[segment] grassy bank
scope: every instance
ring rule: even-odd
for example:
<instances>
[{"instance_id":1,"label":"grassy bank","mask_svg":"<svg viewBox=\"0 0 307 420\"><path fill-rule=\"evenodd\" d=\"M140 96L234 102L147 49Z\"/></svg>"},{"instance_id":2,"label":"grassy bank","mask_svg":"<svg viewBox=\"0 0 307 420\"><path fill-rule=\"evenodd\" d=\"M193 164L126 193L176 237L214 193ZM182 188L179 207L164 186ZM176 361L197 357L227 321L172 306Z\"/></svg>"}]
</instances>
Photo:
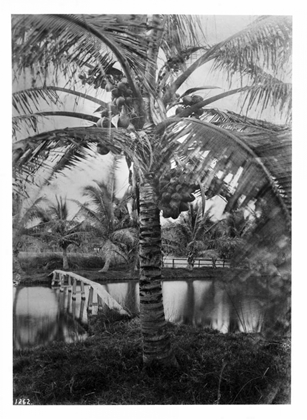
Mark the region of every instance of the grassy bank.
<instances>
[{"instance_id":1,"label":"grassy bank","mask_svg":"<svg viewBox=\"0 0 307 420\"><path fill-rule=\"evenodd\" d=\"M14 398L29 398L33 405L100 404L138 405L145 404L284 404L290 403L290 349L289 340L284 340L271 342L262 340L253 335L243 334L221 334L212 330L197 329L193 327L168 324L180 368L144 368L142 361L141 339L139 319L128 320L102 315L92 319L89 328L90 337L86 341L74 344L54 343L48 347L27 351L18 351L14 353Z\"/></svg>"}]
</instances>

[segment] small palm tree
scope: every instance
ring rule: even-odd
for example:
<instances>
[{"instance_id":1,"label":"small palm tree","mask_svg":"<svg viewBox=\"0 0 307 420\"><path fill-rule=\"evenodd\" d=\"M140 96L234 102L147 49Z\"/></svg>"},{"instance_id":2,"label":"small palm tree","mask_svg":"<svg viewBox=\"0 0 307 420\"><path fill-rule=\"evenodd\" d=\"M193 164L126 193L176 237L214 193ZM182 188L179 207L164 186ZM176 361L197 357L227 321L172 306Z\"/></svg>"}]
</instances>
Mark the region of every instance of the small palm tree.
<instances>
[{"instance_id":1,"label":"small palm tree","mask_svg":"<svg viewBox=\"0 0 307 420\"><path fill-rule=\"evenodd\" d=\"M173 235L177 236L177 244L185 247L185 255L187 258L188 263L187 268L192 270L194 266L195 258L200 256L212 258L213 264L218 255L217 251L210 248L209 244L210 242L209 238L210 232L216 223L211 220L211 215L210 210L204 212L204 207L199 201L189 204L189 210L181 214L178 223L171 223L163 229L165 231L170 229L173 230ZM176 241L172 240L173 247Z\"/></svg>"},{"instance_id":2,"label":"small palm tree","mask_svg":"<svg viewBox=\"0 0 307 420\"><path fill-rule=\"evenodd\" d=\"M67 250L70 245L75 245L79 246L83 236L84 236L84 221L78 221L78 213L75 214L73 218L69 218L68 204L66 199L61 197L55 196L55 203L48 201L48 207L44 213L44 222L38 226L40 230L39 233L42 237L60 247L63 253L63 269L65 270L69 269Z\"/></svg>"},{"instance_id":3,"label":"small palm tree","mask_svg":"<svg viewBox=\"0 0 307 420\"><path fill-rule=\"evenodd\" d=\"M242 250L247 243L249 237L252 232L253 224L251 220L247 217L245 217L243 209L239 209L224 215L223 219L219 220L214 226L211 231L211 237L208 241L210 247L216 249L219 257L225 259L233 259L238 256L239 251Z\"/></svg>"},{"instance_id":4,"label":"small palm tree","mask_svg":"<svg viewBox=\"0 0 307 420\"><path fill-rule=\"evenodd\" d=\"M23 239L28 236L39 236L38 231L40 223L45 220L45 213L40 204L46 200L43 197L39 197L33 200L29 199L23 200L20 195L13 194L13 277L19 276L23 271L18 258Z\"/></svg>"},{"instance_id":5,"label":"small palm tree","mask_svg":"<svg viewBox=\"0 0 307 420\"><path fill-rule=\"evenodd\" d=\"M91 237L101 242L101 247L100 252L105 262L103 267L99 272L104 272L108 271L111 261L115 259L119 256L128 262L128 255L134 248L137 241L137 233L136 226L127 209L127 202L130 198L129 192L120 200L116 198L113 187L114 183L110 183L106 185L102 183L96 183L96 185L87 186L84 190L84 195L88 197L89 201L84 204L79 203L80 208L80 212L86 219L86 223L87 229L90 233Z\"/></svg>"}]
</instances>

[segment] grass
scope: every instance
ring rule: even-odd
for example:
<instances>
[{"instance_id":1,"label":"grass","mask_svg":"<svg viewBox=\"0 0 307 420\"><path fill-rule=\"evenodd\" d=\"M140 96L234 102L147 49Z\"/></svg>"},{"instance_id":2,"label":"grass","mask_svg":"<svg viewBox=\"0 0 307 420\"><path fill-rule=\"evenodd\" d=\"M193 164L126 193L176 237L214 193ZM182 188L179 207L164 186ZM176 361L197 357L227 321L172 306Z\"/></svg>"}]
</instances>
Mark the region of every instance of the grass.
<instances>
[{"instance_id":1,"label":"grass","mask_svg":"<svg viewBox=\"0 0 307 420\"><path fill-rule=\"evenodd\" d=\"M258 340L252 334L221 334L214 330L196 328L189 326L168 324L179 368L153 366L149 368L144 367L142 361L142 344L139 318L129 320L116 316L100 315L92 318L89 327L90 336L86 341L73 344L54 343L46 347L32 350L14 352L14 398L29 398L33 405L64 405L68 404L91 405L132 405L217 404L290 404L290 347L289 340L274 342Z\"/></svg>"}]
</instances>

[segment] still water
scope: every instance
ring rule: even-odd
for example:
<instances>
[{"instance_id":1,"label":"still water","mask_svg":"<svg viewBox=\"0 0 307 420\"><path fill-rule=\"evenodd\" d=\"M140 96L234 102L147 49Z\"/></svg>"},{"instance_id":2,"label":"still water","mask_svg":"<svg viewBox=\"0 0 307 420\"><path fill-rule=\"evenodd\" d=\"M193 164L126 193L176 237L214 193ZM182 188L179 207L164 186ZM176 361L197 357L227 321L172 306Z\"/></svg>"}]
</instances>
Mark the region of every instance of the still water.
<instances>
[{"instance_id":1,"label":"still water","mask_svg":"<svg viewBox=\"0 0 307 420\"><path fill-rule=\"evenodd\" d=\"M262 331L265 325L272 323L276 312L269 309L268 297L264 290L258 291L253 287L231 287L217 281L211 281L197 280L188 282L180 280L176 281L163 281L163 288L164 305L166 318L173 322L213 328L225 333L229 331L256 332ZM67 287L62 290L58 287L52 288L40 286L28 287L21 286L14 289L13 309L14 349L25 349L47 344L54 341L63 341L69 343L86 339L87 335L85 328L88 322L87 313L88 287L85 288L85 300L81 300L81 291L77 288L76 300L72 300L71 293ZM119 303L133 313L139 312L139 301L138 297L139 287L137 282L126 282L109 284L104 286L107 292Z\"/></svg>"}]
</instances>

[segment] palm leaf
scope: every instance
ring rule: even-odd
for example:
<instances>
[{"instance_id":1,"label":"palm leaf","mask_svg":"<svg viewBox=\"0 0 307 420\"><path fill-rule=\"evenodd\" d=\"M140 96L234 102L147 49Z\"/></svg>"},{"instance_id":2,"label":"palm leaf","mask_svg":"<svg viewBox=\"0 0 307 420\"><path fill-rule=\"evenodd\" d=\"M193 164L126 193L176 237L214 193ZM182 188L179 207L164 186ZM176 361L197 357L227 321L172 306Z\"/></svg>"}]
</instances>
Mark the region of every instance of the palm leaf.
<instances>
[{"instance_id":1,"label":"palm leaf","mask_svg":"<svg viewBox=\"0 0 307 420\"><path fill-rule=\"evenodd\" d=\"M248 76L255 86L259 81L260 77L262 80L270 78L270 74L260 69L260 67L272 69L273 73L278 71L286 65L290 59L291 49L291 39L292 21L290 16L268 16L257 20L247 27L224 41L213 46L203 55L199 58L184 72L175 81L168 89L174 93L198 67L210 61L214 60L214 68L222 69L227 71L229 80L235 75ZM281 94L281 88L279 88L279 92L275 97ZM258 101L262 98L258 95ZM274 77L278 76L274 73Z\"/></svg>"},{"instance_id":2,"label":"palm leaf","mask_svg":"<svg viewBox=\"0 0 307 420\"><path fill-rule=\"evenodd\" d=\"M88 100L92 102L100 105L102 109L107 107L107 103L95 97L82 92L79 92L75 90L61 87L57 86L45 86L41 87L36 87L14 92L12 96L13 106L18 113L28 113L32 114L35 110L40 112L41 106L41 100L48 104L52 103L58 106L60 97L59 98L58 92L62 92L71 95Z\"/></svg>"},{"instance_id":3,"label":"palm leaf","mask_svg":"<svg viewBox=\"0 0 307 420\"><path fill-rule=\"evenodd\" d=\"M98 123L99 117L88 114L78 112L62 111L43 111L41 112L37 112L30 114L26 115L22 115L16 116L12 118L13 134L16 135L16 132L21 129L23 123L26 123L29 128L33 129L34 132L37 132L37 126L39 118L46 117L67 117L80 119L91 122Z\"/></svg>"},{"instance_id":4,"label":"palm leaf","mask_svg":"<svg viewBox=\"0 0 307 420\"><path fill-rule=\"evenodd\" d=\"M180 120L173 119L173 121L178 121L167 128L164 134L161 144L161 155L164 160L160 162L159 169L162 173L173 155L180 156L181 164L190 166L188 171L205 174L210 169L211 157L215 157L220 163L220 170L226 170L229 161L238 168L244 165L246 161L249 161L252 167L251 183L247 185L245 193L250 195L252 190L255 197L260 190L267 188L272 195L271 199L277 201L282 209L286 222L290 227L290 214L291 206L285 190L281 192L279 182L282 177L282 168L291 167L291 162L289 162L289 133L286 141L278 148L280 163L276 164L276 158L268 153L265 160L260 154L256 147L251 148L252 138L252 134L248 135L240 134L228 131L206 122L192 119ZM259 137L263 140L262 147L266 144L263 133L258 133ZM190 167L194 157L195 159L195 166ZM286 177L286 181L290 180L287 172ZM157 130L162 130L165 126L161 126ZM207 154L202 157L205 151ZM271 139L272 135L267 137ZM244 190L240 193L244 194Z\"/></svg>"},{"instance_id":5,"label":"palm leaf","mask_svg":"<svg viewBox=\"0 0 307 420\"><path fill-rule=\"evenodd\" d=\"M180 96L181 98L188 95L192 95L191 94L201 90L216 89L220 89L220 87L216 86L201 86L203 87L199 87L191 88L187 90Z\"/></svg>"},{"instance_id":6,"label":"palm leaf","mask_svg":"<svg viewBox=\"0 0 307 420\"><path fill-rule=\"evenodd\" d=\"M145 62L146 42L143 36L136 33L129 33L128 27L128 20L124 20L121 30L115 23L116 18L105 15L23 15L13 17L13 36L15 40L13 52L13 58L20 68L36 63L53 63L60 67L64 68L70 63L75 63L80 67L89 64L100 65L102 72L105 68L105 54L110 55L109 64L114 61L112 57L116 57L122 68L136 97L142 98L131 71L139 71L144 69Z\"/></svg>"}]
</instances>

